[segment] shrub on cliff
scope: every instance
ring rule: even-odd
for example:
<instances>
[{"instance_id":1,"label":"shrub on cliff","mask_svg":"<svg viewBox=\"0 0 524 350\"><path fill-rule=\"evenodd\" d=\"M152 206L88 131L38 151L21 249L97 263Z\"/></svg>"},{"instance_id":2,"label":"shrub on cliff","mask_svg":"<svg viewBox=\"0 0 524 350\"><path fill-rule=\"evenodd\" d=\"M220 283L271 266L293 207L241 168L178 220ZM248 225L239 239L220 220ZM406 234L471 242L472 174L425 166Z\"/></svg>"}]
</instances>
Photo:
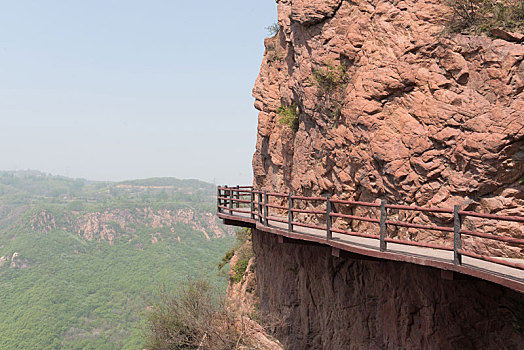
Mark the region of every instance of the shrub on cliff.
<instances>
[{"instance_id":1,"label":"shrub on cliff","mask_svg":"<svg viewBox=\"0 0 524 350\"><path fill-rule=\"evenodd\" d=\"M234 255L237 250L247 241L251 239L251 230L248 228L244 228L236 231L236 245L233 247L228 251L217 265L218 270L222 270L222 269L231 259Z\"/></svg>"},{"instance_id":2,"label":"shrub on cliff","mask_svg":"<svg viewBox=\"0 0 524 350\"><path fill-rule=\"evenodd\" d=\"M253 253L250 244L249 247L243 247L244 249L239 251L237 254L240 253L239 259L232 269L234 273L233 274L231 278L235 283L237 283L241 282L244 275L247 269L250 260L253 255Z\"/></svg>"},{"instance_id":3,"label":"shrub on cliff","mask_svg":"<svg viewBox=\"0 0 524 350\"><path fill-rule=\"evenodd\" d=\"M524 0L447 0L447 3L453 11L453 16L449 23L449 28L453 31L460 31L467 30L481 32L485 32L495 28L499 28L524 32Z\"/></svg>"},{"instance_id":4,"label":"shrub on cliff","mask_svg":"<svg viewBox=\"0 0 524 350\"><path fill-rule=\"evenodd\" d=\"M277 109L277 113L280 115L279 122L280 125L288 125L294 133L298 130L298 115L297 106L294 102L289 106L282 105Z\"/></svg>"},{"instance_id":5,"label":"shrub on cliff","mask_svg":"<svg viewBox=\"0 0 524 350\"><path fill-rule=\"evenodd\" d=\"M265 28L268 32L268 34L272 37L276 36L279 33L280 29L280 25L276 22Z\"/></svg>"},{"instance_id":6,"label":"shrub on cliff","mask_svg":"<svg viewBox=\"0 0 524 350\"><path fill-rule=\"evenodd\" d=\"M337 123L342 115L342 111L345 95L345 89L349 80L347 73L347 68L344 64L336 65L332 62L329 61L319 68L314 70L313 69L311 82L313 85L318 87L318 95L317 93L318 102L316 103L315 110L322 115L327 117L328 120Z\"/></svg>"},{"instance_id":7,"label":"shrub on cliff","mask_svg":"<svg viewBox=\"0 0 524 350\"><path fill-rule=\"evenodd\" d=\"M229 250L217 265L218 269L220 270L229 262L235 254L238 258L236 264L232 268L233 273L230 278L233 282L237 283L241 281L243 277L253 253L251 242L251 230L247 228L236 231L237 244Z\"/></svg>"},{"instance_id":8,"label":"shrub on cliff","mask_svg":"<svg viewBox=\"0 0 524 350\"><path fill-rule=\"evenodd\" d=\"M341 116L342 116L342 112L343 102L339 100L334 100L336 101L330 101L330 103L329 104L319 103L316 104L315 109L317 112L327 116L330 120L333 120L338 121Z\"/></svg>"},{"instance_id":9,"label":"shrub on cliff","mask_svg":"<svg viewBox=\"0 0 524 350\"><path fill-rule=\"evenodd\" d=\"M268 47L267 54L267 61L268 65L272 66L275 62L282 62L284 59L284 57L282 53L278 51L274 48L273 49L269 48Z\"/></svg>"},{"instance_id":10,"label":"shrub on cliff","mask_svg":"<svg viewBox=\"0 0 524 350\"><path fill-rule=\"evenodd\" d=\"M185 349L232 349L239 345L244 343L243 334L239 330L236 324L235 317L225 306L224 302L218 301L209 282L201 279L187 281L186 285L181 288L180 292L176 295L162 291L157 302L152 307L147 317L148 321L146 340L146 348L152 350Z\"/></svg>"},{"instance_id":11,"label":"shrub on cliff","mask_svg":"<svg viewBox=\"0 0 524 350\"><path fill-rule=\"evenodd\" d=\"M331 62L327 62L324 66L317 69L313 71L313 84L318 86L320 90L324 93L330 93L339 88L344 88L347 84L347 70L344 65L340 65L336 66Z\"/></svg>"}]
</instances>

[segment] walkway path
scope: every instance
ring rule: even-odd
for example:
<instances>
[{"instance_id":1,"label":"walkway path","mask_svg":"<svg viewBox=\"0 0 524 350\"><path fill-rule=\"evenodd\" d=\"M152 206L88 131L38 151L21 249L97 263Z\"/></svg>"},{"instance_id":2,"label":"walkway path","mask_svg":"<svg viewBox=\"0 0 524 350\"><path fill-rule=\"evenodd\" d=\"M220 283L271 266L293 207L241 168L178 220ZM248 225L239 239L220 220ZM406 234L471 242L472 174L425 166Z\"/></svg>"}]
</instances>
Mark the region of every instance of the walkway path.
<instances>
[{"instance_id":1,"label":"walkway path","mask_svg":"<svg viewBox=\"0 0 524 350\"><path fill-rule=\"evenodd\" d=\"M327 233L326 229L299 226L298 222L293 227L293 231L289 230L289 216L284 217L275 215L267 216L271 205L267 206L265 201L257 201L254 194L260 193L249 189L219 188L217 215L227 224L255 227L259 230L269 232L279 236L282 243L285 237L297 240L307 241L322 245L331 246L333 255L339 256L341 250L364 256L382 259L401 261L439 268L443 271L443 278L453 278L453 272L469 275L503 285L520 292L524 293L524 278L523 259L498 258L498 260L489 261L464 255L460 255L460 263L455 262L455 252L449 248L443 249L423 247L391 242L387 243L386 249L380 250L381 239L356 236L347 233L331 232L331 239L327 239ZM258 215L258 209L267 211L266 215ZM251 199L242 199L249 195ZM285 208L280 206L280 212ZM312 199L318 200L317 196ZM290 209L300 211L299 209Z\"/></svg>"}]
</instances>

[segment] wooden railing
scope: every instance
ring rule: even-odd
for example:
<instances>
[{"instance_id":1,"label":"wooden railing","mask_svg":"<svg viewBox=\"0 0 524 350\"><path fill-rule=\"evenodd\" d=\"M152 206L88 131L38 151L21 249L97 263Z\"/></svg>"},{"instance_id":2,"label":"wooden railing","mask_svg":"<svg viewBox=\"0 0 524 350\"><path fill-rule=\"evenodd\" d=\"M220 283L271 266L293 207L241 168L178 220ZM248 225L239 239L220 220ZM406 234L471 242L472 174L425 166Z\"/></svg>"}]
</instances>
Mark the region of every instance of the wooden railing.
<instances>
[{"instance_id":1,"label":"wooden railing","mask_svg":"<svg viewBox=\"0 0 524 350\"><path fill-rule=\"evenodd\" d=\"M463 248L463 237L467 236L496 241L513 246L524 246L524 238L513 237L462 228L464 220L468 217L499 221L505 221L524 224L524 217L489 214L461 210L457 204L454 208L435 208L390 204L383 200L378 203L344 200L331 197L311 197L295 195L288 193L279 193L256 190L249 186L239 186L233 187L219 186L217 192L217 213L246 216L264 226L270 226L269 221L287 224L288 232L297 232L295 227L299 226L311 229L325 231L325 240L333 240L333 233L370 239L379 240L379 251L387 251L389 243L443 250L453 252L453 263L461 266L463 256L498 264L524 271L524 264L501 257L489 256L468 250ZM451 245L403 239L396 237L390 237L387 230L392 227L442 232L453 237ZM421 224L395 219L388 212L393 210L408 211L430 215L434 214L448 216L451 226L444 226ZM355 222L363 222L378 226L376 230L367 229L363 232L357 232L339 227ZM374 211L374 217L349 214L342 212L351 212L350 208L368 208ZM297 218L301 214L309 219L316 217L315 222Z\"/></svg>"}]
</instances>

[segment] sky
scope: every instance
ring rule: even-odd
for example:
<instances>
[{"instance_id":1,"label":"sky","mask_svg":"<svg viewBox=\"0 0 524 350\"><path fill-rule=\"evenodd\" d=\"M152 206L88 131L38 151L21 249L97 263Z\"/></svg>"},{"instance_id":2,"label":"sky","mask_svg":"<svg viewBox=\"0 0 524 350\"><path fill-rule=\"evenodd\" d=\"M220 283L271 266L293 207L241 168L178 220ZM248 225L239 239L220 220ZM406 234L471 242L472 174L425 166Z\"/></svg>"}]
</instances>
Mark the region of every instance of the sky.
<instances>
[{"instance_id":1,"label":"sky","mask_svg":"<svg viewBox=\"0 0 524 350\"><path fill-rule=\"evenodd\" d=\"M21 170L32 169L65 176L107 181L163 176L200 179L218 184L250 184L252 180L251 158L255 150L257 115L251 93L264 52L263 39L269 35L265 28L277 21L276 5L273 0L182 1L174 0L32 0L0 0L0 170Z\"/></svg>"}]
</instances>

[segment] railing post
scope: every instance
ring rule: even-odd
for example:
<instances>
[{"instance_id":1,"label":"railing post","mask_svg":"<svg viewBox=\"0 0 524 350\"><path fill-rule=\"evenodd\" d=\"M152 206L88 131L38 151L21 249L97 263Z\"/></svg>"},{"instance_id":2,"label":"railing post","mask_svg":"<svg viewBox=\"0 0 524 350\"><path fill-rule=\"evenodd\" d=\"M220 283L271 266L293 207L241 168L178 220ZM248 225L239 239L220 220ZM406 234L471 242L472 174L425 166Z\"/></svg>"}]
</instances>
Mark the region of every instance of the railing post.
<instances>
[{"instance_id":1,"label":"railing post","mask_svg":"<svg viewBox=\"0 0 524 350\"><path fill-rule=\"evenodd\" d=\"M458 265L462 264L462 257L459 251L462 247L461 236L460 232L461 228L461 224L462 224L459 212L460 208L460 206L455 204L454 209L454 264Z\"/></svg>"},{"instance_id":2,"label":"railing post","mask_svg":"<svg viewBox=\"0 0 524 350\"><path fill-rule=\"evenodd\" d=\"M268 196L267 191L264 191L264 224L265 226L269 226L268 223L268 218L267 220L268 212Z\"/></svg>"},{"instance_id":3,"label":"railing post","mask_svg":"<svg viewBox=\"0 0 524 350\"><path fill-rule=\"evenodd\" d=\"M217 212L220 213L221 213L221 209L220 207L222 203L221 202L221 198L220 200L221 194L220 186L217 186Z\"/></svg>"},{"instance_id":4,"label":"railing post","mask_svg":"<svg viewBox=\"0 0 524 350\"><path fill-rule=\"evenodd\" d=\"M385 200L381 200L380 209L380 237L379 235L380 243L380 251L385 251L387 248L387 242L385 241L387 230L386 222L387 218L387 211L386 204L387 204Z\"/></svg>"},{"instance_id":5,"label":"railing post","mask_svg":"<svg viewBox=\"0 0 524 350\"><path fill-rule=\"evenodd\" d=\"M263 222L262 217L263 213L262 194L259 190L258 195L258 219L261 224Z\"/></svg>"},{"instance_id":6,"label":"railing post","mask_svg":"<svg viewBox=\"0 0 524 350\"><path fill-rule=\"evenodd\" d=\"M236 186L237 192L237 193L235 197L236 199L240 199L240 186L238 185ZM236 201L236 207L237 209L240 208L240 202L238 201Z\"/></svg>"},{"instance_id":7,"label":"railing post","mask_svg":"<svg viewBox=\"0 0 524 350\"><path fill-rule=\"evenodd\" d=\"M293 210L292 212L293 206L293 200L291 190L288 197L288 229L291 233L293 230L293 223L292 225L293 219Z\"/></svg>"},{"instance_id":8,"label":"railing post","mask_svg":"<svg viewBox=\"0 0 524 350\"><path fill-rule=\"evenodd\" d=\"M332 238L332 233L331 228L332 224L331 213L332 209L331 206L331 202L330 200L331 198L329 194L326 198L326 226L327 240L331 240Z\"/></svg>"},{"instance_id":9,"label":"railing post","mask_svg":"<svg viewBox=\"0 0 524 350\"><path fill-rule=\"evenodd\" d=\"M251 219L255 220L255 213L254 215L255 207L255 203L254 205L255 197L254 190L255 189L251 188L250 197L250 215Z\"/></svg>"},{"instance_id":10,"label":"railing post","mask_svg":"<svg viewBox=\"0 0 524 350\"><path fill-rule=\"evenodd\" d=\"M232 201L233 194L233 190L234 189L230 188L228 190L229 196L228 194L229 201L228 199L229 214L232 215L233 213L232 209L233 205L233 199Z\"/></svg>"}]
</instances>

